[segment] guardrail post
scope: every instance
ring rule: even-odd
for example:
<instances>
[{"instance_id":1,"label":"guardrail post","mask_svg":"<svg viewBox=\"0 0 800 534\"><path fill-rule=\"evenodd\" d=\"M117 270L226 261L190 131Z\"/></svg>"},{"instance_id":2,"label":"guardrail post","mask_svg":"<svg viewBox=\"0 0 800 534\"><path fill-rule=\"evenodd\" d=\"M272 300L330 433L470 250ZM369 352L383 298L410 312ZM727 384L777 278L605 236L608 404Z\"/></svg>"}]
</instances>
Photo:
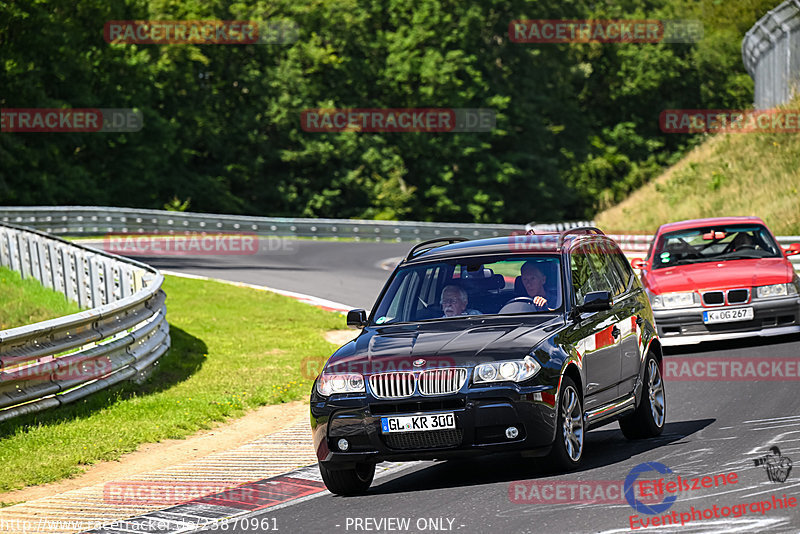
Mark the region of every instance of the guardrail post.
<instances>
[{"instance_id":1,"label":"guardrail post","mask_svg":"<svg viewBox=\"0 0 800 534\"><path fill-rule=\"evenodd\" d=\"M10 257L9 253L10 249L9 240L9 234L4 230L0 229L0 265L7 267L10 267Z\"/></svg>"},{"instance_id":2,"label":"guardrail post","mask_svg":"<svg viewBox=\"0 0 800 534\"><path fill-rule=\"evenodd\" d=\"M76 252L73 257L74 258L75 272L75 280L77 292L77 301L79 306L83 308L88 306L88 300L89 298L87 288L88 284L87 280L87 276L83 252Z\"/></svg>"},{"instance_id":3,"label":"guardrail post","mask_svg":"<svg viewBox=\"0 0 800 534\"><path fill-rule=\"evenodd\" d=\"M73 275L73 266L74 268L73 258L66 247L60 247L59 253L61 262L62 281L64 285L64 290L63 292L68 300L76 302L79 302L77 287L75 282L75 278Z\"/></svg>"},{"instance_id":4,"label":"guardrail post","mask_svg":"<svg viewBox=\"0 0 800 534\"><path fill-rule=\"evenodd\" d=\"M59 271L58 266L58 258L56 254L56 246L53 244L48 242L46 249L49 262L49 266L51 281L51 288L62 293L64 291L59 287L58 278Z\"/></svg>"},{"instance_id":5,"label":"guardrail post","mask_svg":"<svg viewBox=\"0 0 800 534\"><path fill-rule=\"evenodd\" d=\"M38 280L42 285L46 287L50 287L47 281L46 271L47 265L45 262L45 258L43 251L42 243L41 239L34 239L35 249L35 257L37 266L36 273L38 273Z\"/></svg>"},{"instance_id":6,"label":"guardrail post","mask_svg":"<svg viewBox=\"0 0 800 534\"><path fill-rule=\"evenodd\" d=\"M112 302L115 300L114 295L114 274L113 267L105 260L102 265L103 267L103 278L105 295L104 296L104 305Z\"/></svg>"},{"instance_id":7,"label":"guardrail post","mask_svg":"<svg viewBox=\"0 0 800 534\"><path fill-rule=\"evenodd\" d=\"M93 258L88 258L88 262L89 274L88 278L89 286L89 291L91 299L91 307L97 307L103 304L100 292L100 286L99 271L96 260Z\"/></svg>"},{"instance_id":8,"label":"guardrail post","mask_svg":"<svg viewBox=\"0 0 800 534\"><path fill-rule=\"evenodd\" d=\"M26 267L24 257L24 253L22 244L24 240L18 233L16 236L16 247L18 263L18 269L14 269L20 273L22 279L26 279Z\"/></svg>"}]
</instances>

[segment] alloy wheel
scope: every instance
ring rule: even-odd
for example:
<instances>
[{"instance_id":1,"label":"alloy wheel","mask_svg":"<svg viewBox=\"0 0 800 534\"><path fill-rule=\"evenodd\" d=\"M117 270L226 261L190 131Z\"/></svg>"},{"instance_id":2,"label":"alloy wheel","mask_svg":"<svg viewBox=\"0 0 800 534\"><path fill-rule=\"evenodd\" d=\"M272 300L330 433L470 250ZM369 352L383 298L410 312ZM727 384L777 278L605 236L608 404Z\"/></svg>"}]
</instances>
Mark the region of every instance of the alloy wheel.
<instances>
[{"instance_id":1,"label":"alloy wheel","mask_svg":"<svg viewBox=\"0 0 800 534\"><path fill-rule=\"evenodd\" d=\"M568 386L565 390L562 399L563 437L566 451L571 460L576 461L581 457L583 445L583 416L577 392L572 386Z\"/></svg>"}]
</instances>

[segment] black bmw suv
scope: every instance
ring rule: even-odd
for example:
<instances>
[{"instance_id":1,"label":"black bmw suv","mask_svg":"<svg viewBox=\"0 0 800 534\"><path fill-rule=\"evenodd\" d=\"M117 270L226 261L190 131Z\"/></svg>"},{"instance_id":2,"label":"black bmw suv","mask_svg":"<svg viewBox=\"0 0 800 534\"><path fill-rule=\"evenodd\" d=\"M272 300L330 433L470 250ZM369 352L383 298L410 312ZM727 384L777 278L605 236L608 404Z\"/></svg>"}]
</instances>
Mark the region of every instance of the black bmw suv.
<instances>
[{"instance_id":1,"label":"black bmw suv","mask_svg":"<svg viewBox=\"0 0 800 534\"><path fill-rule=\"evenodd\" d=\"M330 492L346 495L362 493L370 487L378 461L446 459L496 452L518 451L527 456L548 456L561 470L575 469L582 460L585 431L618 420L624 435L632 440L661 434L667 410L661 371L662 354L649 301L618 245L596 228L583 227L560 233L534 234L480 240L448 239L417 243L390 276L369 318L364 310L350 310L347 323L363 332L332 354L312 387L310 406L314 443L323 480Z\"/></svg>"}]
</instances>

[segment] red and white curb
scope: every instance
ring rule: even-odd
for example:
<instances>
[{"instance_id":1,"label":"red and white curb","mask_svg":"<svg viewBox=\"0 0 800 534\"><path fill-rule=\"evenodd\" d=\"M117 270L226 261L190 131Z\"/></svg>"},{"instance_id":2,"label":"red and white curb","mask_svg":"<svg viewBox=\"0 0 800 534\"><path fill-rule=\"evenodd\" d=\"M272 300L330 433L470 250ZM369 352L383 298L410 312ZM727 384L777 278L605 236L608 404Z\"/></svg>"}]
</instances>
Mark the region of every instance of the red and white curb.
<instances>
[{"instance_id":1,"label":"red and white curb","mask_svg":"<svg viewBox=\"0 0 800 534\"><path fill-rule=\"evenodd\" d=\"M268 509L279 509L328 494L320 475L317 464L293 470L284 474L244 484L237 487L191 500L181 504L127 519L115 521L96 529L87 531L83 534L99 534L162 533L179 534L202 530L228 530L236 522L246 523L248 515ZM383 462L376 467L376 480L416 464L418 462Z\"/></svg>"}]
</instances>

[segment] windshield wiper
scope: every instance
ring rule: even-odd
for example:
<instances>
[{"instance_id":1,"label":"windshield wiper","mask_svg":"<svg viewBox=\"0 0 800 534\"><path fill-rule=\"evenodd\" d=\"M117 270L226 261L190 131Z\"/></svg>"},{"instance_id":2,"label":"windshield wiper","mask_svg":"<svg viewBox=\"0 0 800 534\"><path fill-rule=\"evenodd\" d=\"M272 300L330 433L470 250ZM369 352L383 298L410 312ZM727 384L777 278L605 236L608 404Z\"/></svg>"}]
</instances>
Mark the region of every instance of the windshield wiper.
<instances>
[{"instance_id":1,"label":"windshield wiper","mask_svg":"<svg viewBox=\"0 0 800 534\"><path fill-rule=\"evenodd\" d=\"M715 258L686 258L677 261L670 265L664 265L667 266L675 266L687 264L701 263L704 262L715 261Z\"/></svg>"}]
</instances>

